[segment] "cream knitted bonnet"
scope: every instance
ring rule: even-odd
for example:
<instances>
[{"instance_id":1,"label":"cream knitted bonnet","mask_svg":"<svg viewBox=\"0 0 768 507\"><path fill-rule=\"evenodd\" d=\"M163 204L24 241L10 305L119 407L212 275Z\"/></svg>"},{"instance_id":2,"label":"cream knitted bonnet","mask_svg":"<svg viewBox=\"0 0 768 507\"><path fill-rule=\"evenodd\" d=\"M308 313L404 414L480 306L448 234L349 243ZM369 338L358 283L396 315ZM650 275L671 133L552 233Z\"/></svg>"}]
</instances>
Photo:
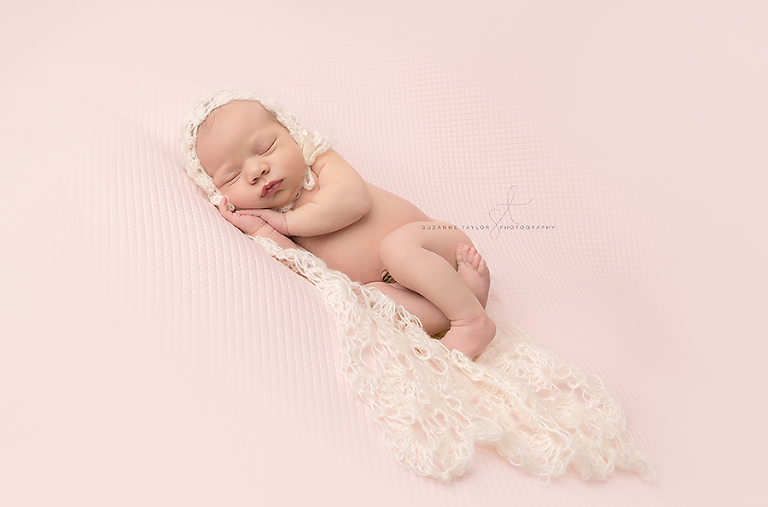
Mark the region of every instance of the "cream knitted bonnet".
<instances>
[{"instance_id":1,"label":"cream knitted bonnet","mask_svg":"<svg viewBox=\"0 0 768 507\"><path fill-rule=\"evenodd\" d=\"M317 132L311 132L301 125L296 116L282 108L276 101L264 97L255 92L225 89L205 96L186 115L180 139L180 154L182 163L190 178L199 186L214 205L218 205L223 196L210 177L203 168L197 155L196 147L199 128L212 111L235 100L245 100L258 102L280 123L285 127L302 151L306 165L306 172L302 188L309 190L315 186L315 180L309 168L314 162L317 156L326 151L330 146L329 140ZM233 209L232 205L228 202L228 208Z\"/></svg>"}]
</instances>

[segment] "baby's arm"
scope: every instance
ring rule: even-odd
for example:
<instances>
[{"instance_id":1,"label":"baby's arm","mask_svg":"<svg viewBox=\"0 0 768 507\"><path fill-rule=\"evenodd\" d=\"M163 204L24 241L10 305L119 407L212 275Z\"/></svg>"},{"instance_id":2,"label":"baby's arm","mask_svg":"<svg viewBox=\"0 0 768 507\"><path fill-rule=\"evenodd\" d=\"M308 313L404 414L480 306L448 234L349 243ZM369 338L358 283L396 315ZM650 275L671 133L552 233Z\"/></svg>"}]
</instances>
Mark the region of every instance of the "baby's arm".
<instances>
[{"instance_id":1,"label":"baby's arm","mask_svg":"<svg viewBox=\"0 0 768 507\"><path fill-rule=\"evenodd\" d=\"M227 197L223 196L219 204L218 208L223 217L242 231L251 236L259 236L271 239L277 243L277 245L283 248L299 248L293 241L277 231L269 224L259 217L231 211L227 207Z\"/></svg>"},{"instance_id":2,"label":"baby's arm","mask_svg":"<svg viewBox=\"0 0 768 507\"><path fill-rule=\"evenodd\" d=\"M370 211L370 198L366 184L358 172L337 153L331 149L318 156L311 168L318 177L318 190L311 201L296 209L283 214L272 210L248 210L246 213L261 217L282 234L301 237L316 236L337 231L358 221Z\"/></svg>"}]
</instances>

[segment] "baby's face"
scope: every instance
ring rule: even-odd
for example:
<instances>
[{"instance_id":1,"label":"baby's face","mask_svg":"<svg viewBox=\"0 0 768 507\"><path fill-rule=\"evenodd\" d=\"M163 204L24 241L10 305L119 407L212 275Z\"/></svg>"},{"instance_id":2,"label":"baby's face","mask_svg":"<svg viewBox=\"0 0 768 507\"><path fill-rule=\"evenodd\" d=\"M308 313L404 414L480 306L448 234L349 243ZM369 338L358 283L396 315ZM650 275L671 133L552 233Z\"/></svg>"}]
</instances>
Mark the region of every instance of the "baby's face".
<instances>
[{"instance_id":1,"label":"baby's face","mask_svg":"<svg viewBox=\"0 0 768 507\"><path fill-rule=\"evenodd\" d=\"M306 165L302 152L285 127L275 120L257 101L234 101L215 110L199 129L196 148L198 157L206 173L212 177L214 183L237 209L279 209L294 201L301 189Z\"/></svg>"}]
</instances>

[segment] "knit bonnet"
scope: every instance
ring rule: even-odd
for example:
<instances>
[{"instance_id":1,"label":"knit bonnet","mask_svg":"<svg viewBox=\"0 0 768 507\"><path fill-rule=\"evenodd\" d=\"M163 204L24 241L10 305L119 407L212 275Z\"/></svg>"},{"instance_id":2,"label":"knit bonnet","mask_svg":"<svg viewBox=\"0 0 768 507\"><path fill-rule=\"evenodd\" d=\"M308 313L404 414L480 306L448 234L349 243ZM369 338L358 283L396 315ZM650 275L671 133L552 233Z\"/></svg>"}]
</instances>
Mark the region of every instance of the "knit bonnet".
<instances>
[{"instance_id":1,"label":"knit bonnet","mask_svg":"<svg viewBox=\"0 0 768 507\"><path fill-rule=\"evenodd\" d=\"M287 111L275 101L252 91L232 90L226 89L206 95L189 111L185 118L180 138L180 153L181 161L189 177L201 188L212 203L217 206L223 196L210 177L203 168L197 155L196 148L199 128L214 110L236 100L258 101L275 119L286 128L303 153L306 166L305 176L302 188L309 190L315 186L315 180L309 168L316 158L330 147L329 140L317 132L307 130L293 113ZM230 202L226 203L230 209L234 209Z\"/></svg>"}]
</instances>

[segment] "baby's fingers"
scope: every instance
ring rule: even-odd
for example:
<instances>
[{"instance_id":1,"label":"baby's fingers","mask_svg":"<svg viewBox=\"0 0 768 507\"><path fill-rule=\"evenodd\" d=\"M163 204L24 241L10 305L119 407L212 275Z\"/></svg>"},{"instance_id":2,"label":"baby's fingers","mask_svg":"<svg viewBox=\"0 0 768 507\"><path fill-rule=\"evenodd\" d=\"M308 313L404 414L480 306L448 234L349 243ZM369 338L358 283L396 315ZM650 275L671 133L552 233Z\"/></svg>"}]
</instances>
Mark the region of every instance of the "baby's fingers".
<instances>
[{"instance_id":1,"label":"baby's fingers","mask_svg":"<svg viewBox=\"0 0 768 507\"><path fill-rule=\"evenodd\" d=\"M217 206L218 209L222 215L226 216L227 213L231 213L226 205L228 201L226 196L223 196L220 200L218 205Z\"/></svg>"},{"instance_id":2,"label":"baby's fingers","mask_svg":"<svg viewBox=\"0 0 768 507\"><path fill-rule=\"evenodd\" d=\"M228 201L226 197L222 197L217 207L221 215L230 223L247 233L253 228L253 219L249 220L235 212L229 210L227 206Z\"/></svg>"},{"instance_id":3,"label":"baby's fingers","mask_svg":"<svg viewBox=\"0 0 768 507\"><path fill-rule=\"evenodd\" d=\"M237 209L236 212L237 214L244 215L260 217L263 214L264 210L260 209Z\"/></svg>"},{"instance_id":4,"label":"baby's fingers","mask_svg":"<svg viewBox=\"0 0 768 507\"><path fill-rule=\"evenodd\" d=\"M245 213L241 210L235 211L230 211L227 206L228 201L226 197L222 197L217 207L224 218L233 225L250 236L258 231L268 223L259 216L263 210L255 210L251 213Z\"/></svg>"}]
</instances>

